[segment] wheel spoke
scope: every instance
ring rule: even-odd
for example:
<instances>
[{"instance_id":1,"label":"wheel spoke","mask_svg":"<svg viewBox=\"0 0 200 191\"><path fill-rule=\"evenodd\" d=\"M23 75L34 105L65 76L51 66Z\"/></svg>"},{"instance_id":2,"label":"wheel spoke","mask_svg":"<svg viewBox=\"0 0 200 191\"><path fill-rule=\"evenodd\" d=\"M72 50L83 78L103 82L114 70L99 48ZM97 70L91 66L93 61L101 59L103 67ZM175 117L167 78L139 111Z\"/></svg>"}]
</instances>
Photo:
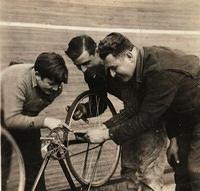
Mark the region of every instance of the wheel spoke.
<instances>
[{"instance_id":1,"label":"wheel spoke","mask_svg":"<svg viewBox=\"0 0 200 191\"><path fill-rule=\"evenodd\" d=\"M90 190L92 183L95 177L95 175L97 168L98 162L100 158L101 153L103 145L102 143L98 153L97 158L95 162L94 168L91 175L90 179L89 188L88 186L88 191Z\"/></svg>"},{"instance_id":2,"label":"wheel spoke","mask_svg":"<svg viewBox=\"0 0 200 191\"><path fill-rule=\"evenodd\" d=\"M95 149L101 146L99 143L98 145L89 149L83 150L77 153L74 153L68 157L73 157L84 153ZM72 152L71 151L71 153L72 153Z\"/></svg>"},{"instance_id":3,"label":"wheel spoke","mask_svg":"<svg viewBox=\"0 0 200 191\"><path fill-rule=\"evenodd\" d=\"M88 153L90 145L90 143L88 143L87 146L86 154L85 157L83 170L82 175L84 178L86 175L87 161L88 159Z\"/></svg>"}]
</instances>

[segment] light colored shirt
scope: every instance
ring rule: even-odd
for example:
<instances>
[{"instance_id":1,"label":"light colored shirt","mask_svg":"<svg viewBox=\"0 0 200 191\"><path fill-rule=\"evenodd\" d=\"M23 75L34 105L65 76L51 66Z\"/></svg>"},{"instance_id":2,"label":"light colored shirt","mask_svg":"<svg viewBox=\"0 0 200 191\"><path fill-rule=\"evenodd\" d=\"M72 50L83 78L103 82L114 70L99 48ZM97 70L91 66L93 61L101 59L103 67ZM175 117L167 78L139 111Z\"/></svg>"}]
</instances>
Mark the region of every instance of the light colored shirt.
<instances>
[{"instance_id":1,"label":"light colored shirt","mask_svg":"<svg viewBox=\"0 0 200 191\"><path fill-rule=\"evenodd\" d=\"M62 87L56 92L52 95L48 96L42 93L37 84L34 70L33 65L29 64L19 64L8 67L1 74L1 109L3 112L3 118L5 125L9 128L24 128L33 127L40 128L43 126L45 117L38 115L41 111L51 103L62 91Z\"/></svg>"}]
</instances>

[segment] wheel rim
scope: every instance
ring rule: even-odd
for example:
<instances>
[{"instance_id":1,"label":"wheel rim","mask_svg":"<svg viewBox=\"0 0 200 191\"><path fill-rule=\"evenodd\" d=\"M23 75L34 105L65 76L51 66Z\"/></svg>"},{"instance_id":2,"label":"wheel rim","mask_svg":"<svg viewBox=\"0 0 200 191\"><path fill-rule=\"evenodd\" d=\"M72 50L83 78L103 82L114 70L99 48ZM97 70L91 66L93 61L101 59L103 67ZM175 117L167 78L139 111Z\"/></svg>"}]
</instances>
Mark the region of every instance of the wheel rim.
<instances>
[{"instance_id":1,"label":"wheel rim","mask_svg":"<svg viewBox=\"0 0 200 191\"><path fill-rule=\"evenodd\" d=\"M66 158L70 171L79 182L80 183L86 185L90 185L94 187L103 185L111 177L115 170L119 161L120 147L115 144L112 140L108 140L102 145L94 144L90 144L86 143L77 145L68 145L69 151ZM115 110L111 102L107 100L108 107L104 113L97 117L89 118L87 123L82 120L76 121L72 119L73 114L76 108L79 103L86 103L89 99L89 97L94 96L97 98L96 103L98 104L99 97L95 94L90 92L85 92L74 101L69 111L66 119L66 123L69 124L71 129L82 129L90 127L98 127L103 122L107 120L115 114L116 114ZM67 139L68 144L70 140L73 139L73 134L69 133L68 132ZM97 161L98 155L100 155L98 160ZM86 150L88 152L82 152ZM98 110L98 106L97 109Z\"/></svg>"},{"instance_id":2,"label":"wheel rim","mask_svg":"<svg viewBox=\"0 0 200 191\"><path fill-rule=\"evenodd\" d=\"M24 191L25 183L25 171L24 162L20 151L16 143L10 134L5 129L1 128L1 154L2 182L2 187L6 189L7 190L13 190Z\"/></svg>"}]
</instances>

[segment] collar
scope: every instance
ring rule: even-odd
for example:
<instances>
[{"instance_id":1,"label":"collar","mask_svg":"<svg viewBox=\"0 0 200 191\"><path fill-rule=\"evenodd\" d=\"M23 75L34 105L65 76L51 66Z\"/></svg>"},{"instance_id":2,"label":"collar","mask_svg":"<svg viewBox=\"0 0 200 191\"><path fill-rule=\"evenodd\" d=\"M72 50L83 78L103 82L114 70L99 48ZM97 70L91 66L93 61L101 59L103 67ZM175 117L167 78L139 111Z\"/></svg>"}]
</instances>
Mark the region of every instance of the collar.
<instances>
[{"instance_id":1,"label":"collar","mask_svg":"<svg viewBox=\"0 0 200 191\"><path fill-rule=\"evenodd\" d=\"M35 71L33 67L31 71L31 76L32 84L33 88L37 86L37 82L35 74Z\"/></svg>"},{"instance_id":2,"label":"collar","mask_svg":"<svg viewBox=\"0 0 200 191\"><path fill-rule=\"evenodd\" d=\"M135 74L136 78L135 78L137 83L142 83L143 77L143 69L144 61L143 63L144 54L144 50L143 48L139 50L138 55L137 61L136 64L136 72Z\"/></svg>"}]
</instances>

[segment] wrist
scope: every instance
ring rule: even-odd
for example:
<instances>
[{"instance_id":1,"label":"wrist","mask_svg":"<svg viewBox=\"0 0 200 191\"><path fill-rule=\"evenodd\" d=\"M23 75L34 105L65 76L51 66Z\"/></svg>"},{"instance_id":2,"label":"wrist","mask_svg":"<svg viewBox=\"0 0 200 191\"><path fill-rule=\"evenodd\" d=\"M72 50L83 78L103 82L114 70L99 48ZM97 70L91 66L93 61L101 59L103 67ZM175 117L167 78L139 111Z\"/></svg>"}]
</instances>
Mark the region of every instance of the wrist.
<instances>
[{"instance_id":1,"label":"wrist","mask_svg":"<svg viewBox=\"0 0 200 191\"><path fill-rule=\"evenodd\" d=\"M105 140L109 140L110 139L109 130L107 127L105 130Z\"/></svg>"},{"instance_id":2,"label":"wrist","mask_svg":"<svg viewBox=\"0 0 200 191\"><path fill-rule=\"evenodd\" d=\"M105 134L104 133L105 140L109 140L110 139L109 130L104 124L103 127Z\"/></svg>"},{"instance_id":3,"label":"wrist","mask_svg":"<svg viewBox=\"0 0 200 191\"><path fill-rule=\"evenodd\" d=\"M44 120L44 127L48 128L53 129L60 126L62 123L63 122L59 119L51 117L46 117Z\"/></svg>"},{"instance_id":4,"label":"wrist","mask_svg":"<svg viewBox=\"0 0 200 191\"><path fill-rule=\"evenodd\" d=\"M45 117L44 120L43 126L46 127L48 127L49 117Z\"/></svg>"}]
</instances>

